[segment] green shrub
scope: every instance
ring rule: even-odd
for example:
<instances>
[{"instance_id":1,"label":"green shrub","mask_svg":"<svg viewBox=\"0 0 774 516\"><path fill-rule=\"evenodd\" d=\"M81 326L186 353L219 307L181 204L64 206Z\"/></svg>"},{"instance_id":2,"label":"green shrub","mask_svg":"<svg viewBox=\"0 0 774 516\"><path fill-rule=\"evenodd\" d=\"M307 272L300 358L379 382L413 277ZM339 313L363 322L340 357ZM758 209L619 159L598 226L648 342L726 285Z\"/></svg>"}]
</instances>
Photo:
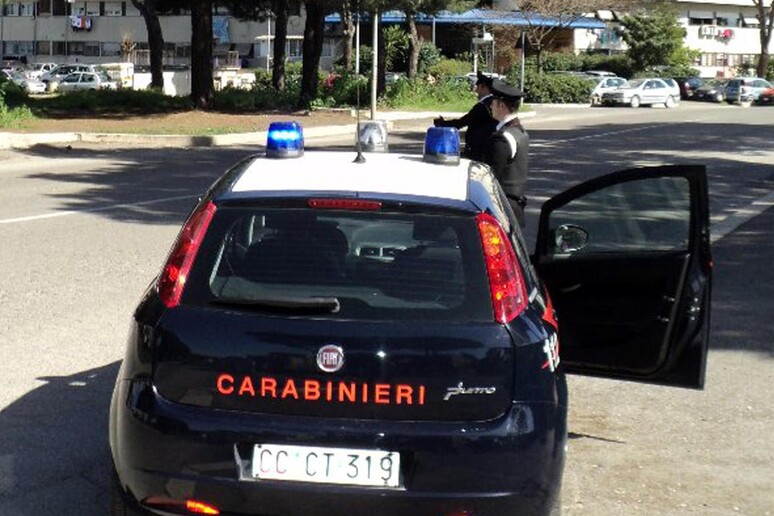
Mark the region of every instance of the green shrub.
<instances>
[{"instance_id":1,"label":"green shrub","mask_svg":"<svg viewBox=\"0 0 774 516\"><path fill-rule=\"evenodd\" d=\"M351 72L345 72L343 71L330 73L323 81L319 90L320 96L326 98L325 105L333 107L356 106L358 102L358 92L361 106L366 105L370 94L370 80L362 75L358 76Z\"/></svg>"},{"instance_id":2,"label":"green shrub","mask_svg":"<svg viewBox=\"0 0 774 516\"><path fill-rule=\"evenodd\" d=\"M436 64L428 68L428 74L438 77L447 77L462 76L468 73L471 67L470 62L456 59L442 58Z\"/></svg>"},{"instance_id":3,"label":"green shrub","mask_svg":"<svg viewBox=\"0 0 774 516\"><path fill-rule=\"evenodd\" d=\"M33 120L35 116L27 106L23 106L12 108L8 108L4 103L0 103L0 127L5 128L18 128L24 126L25 122Z\"/></svg>"},{"instance_id":4,"label":"green shrub","mask_svg":"<svg viewBox=\"0 0 774 516\"><path fill-rule=\"evenodd\" d=\"M386 70L404 72L408 70L409 40L409 36L407 32L398 25L392 25L383 30L385 54L385 62ZM362 69L362 60L361 62L361 71Z\"/></svg>"},{"instance_id":5,"label":"green shrub","mask_svg":"<svg viewBox=\"0 0 774 516\"><path fill-rule=\"evenodd\" d=\"M192 107L189 97L175 97L165 95L161 92L150 90L119 89L121 90L78 91L54 97L37 99L30 99L28 103L33 111L52 112L85 111L96 113L164 113L187 110Z\"/></svg>"},{"instance_id":6,"label":"green shrub","mask_svg":"<svg viewBox=\"0 0 774 516\"><path fill-rule=\"evenodd\" d=\"M591 80L575 76L559 74L540 74L527 70L524 81L525 101L529 103L587 103L594 84ZM515 85L520 84L519 74L513 71L508 77L508 82Z\"/></svg>"},{"instance_id":7,"label":"green shrub","mask_svg":"<svg viewBox=\"0 0 774 516\"><path fill-rule=\"evenodd\" d=\"M25 91L10 80L3 80L0 84L0 105L10 108L13 108L25 105L29 98Z\"/></svg>"},{"instance_id":8,"label":"green shrub","mask_svg":"<svg viewBox=\"0 0 774 516\"><path fill-rule=\"evenodd\" d=\"M425 42L421 45L418 64L418 73L421 75L426 75L431 68L439 63L441 59L441 54L438 48L434 44Z\"/></svg>"},{"instance_id":9,"label":"green shrub","mask_svg":"<svg viewBox=\"0 0 774 516\"><path fill-rule=\"evenodd\" d=\"M543 72L562 71L580 71L584 69L584 61L582 56L569 53L554 53L544 52L542 55ZM527 58L527 66L531 68L536 68L536 60L535 55Z\"/></svg>"},{"instance_id":10,"label":"green shrub","mask_svg":"<svg viewBox=\"0 0 774 516\"><path fill-rule=\"evenodd\" d=\"M388 88L384 95L383 100L388 106L396 108L409 107L436 106L446 104L465 103L468 107L475 102L476 98L470 88L469 83L466 79L459 79L449 78L433 82L420 78L411 79L401 78Z\"/></svg>"},{"instance_id":11,"label":"green shrub","mask_svg":"<svg viewBox=\"0 0 774 516\"><path fill-rule=\"evenodd\" d=\"M614 73L619 77L630 78L634 76L633 68L633 64L630 58L624 54L617 54L612 56L601 54L580 54L583 58L583 63L582 71L595 70L602 70Z\"/></svg>"},{"instance_id":12,"label":"green shrub","mask_svg":"<svg viewBox=\"0 0 774 516\"><path fill-rule=\"evenodd\" d=\"M611 55L582 53L577 55L570 53L544 52L542 56L543 72L604 70L614 73L618 76L630 79L633 75L632 61L624 54ZM534 71L538 68L535 55L527 57L525 64L526 69ZM516 68L520 68L517 64Z\"/></svg>"},{"instance_id":13,"label":"green shrub","mask_svg":"<svg viewBox=\"0 0 774 516\"><path fill-rule=\"evenodd\" d=\"M270 86L257 85L250 89L228 87L215 93L213 101L213 110L238 113L263 110L286 109L297 104L299 91L295 88L288 88L283 92L279 92Z\"/></svg>"}]
</instances>

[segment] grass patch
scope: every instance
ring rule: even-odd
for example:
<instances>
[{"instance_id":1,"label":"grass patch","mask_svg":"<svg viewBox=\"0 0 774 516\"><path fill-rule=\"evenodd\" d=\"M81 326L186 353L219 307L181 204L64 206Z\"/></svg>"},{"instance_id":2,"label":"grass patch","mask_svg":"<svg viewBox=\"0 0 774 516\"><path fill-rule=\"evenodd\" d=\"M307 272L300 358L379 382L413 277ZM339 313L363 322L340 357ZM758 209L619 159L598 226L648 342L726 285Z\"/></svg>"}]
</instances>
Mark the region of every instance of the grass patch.
<instances>
[{"instance_id":1,"label":"grass patch","mask_svg":"<svg viewBox=\"0 0 774 516\"><path fill-rule=\"evenodd\" d=\"M120 90L81 91L43 98L30 98L28 104L33 113L42 117L77 117L82 115L111 117L141 114L170 113L191 110L193 106L189 98L168 96L160 92L149 90L140 90L122 89Z\"/></svg>"},{"instance_id":2,"label":"grass patch","mask_svg":"<svg viewBox=\"0 0 774 516\"><path fill-rule=\"evenodd\" d=\"M33 113L29 108L25 106L8 109L4 105L0 104L0 127L10 129L18 129L26 127L28 124L36 119L35 115Z\"/></svg>"}]
</instances>

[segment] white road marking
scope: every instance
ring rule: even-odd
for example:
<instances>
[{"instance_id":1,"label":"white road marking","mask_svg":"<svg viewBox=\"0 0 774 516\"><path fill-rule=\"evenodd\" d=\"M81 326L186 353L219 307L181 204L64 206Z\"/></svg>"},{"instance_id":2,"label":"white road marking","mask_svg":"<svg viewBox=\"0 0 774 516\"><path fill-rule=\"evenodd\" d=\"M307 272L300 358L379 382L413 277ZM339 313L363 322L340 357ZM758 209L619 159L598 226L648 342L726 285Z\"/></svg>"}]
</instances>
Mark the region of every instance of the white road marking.
<instances>
[{"instance_id":1,"label":"white road marking","mask_svg":"<svg viewBox=\"0 0 774 516\"><path fill-rule=\"evenodd\" d=\"M774 191L769 194L754 201L749 205L737 210L717 223L711 224L711 242L714 243L731 233L743 224L761 214L774 206Z\"/></svg>"},{"instance_id":2,"label":"white road marking","mask_svg":"<svg viewBox=\"0 0 774 516\"><path fill-rule=\"evenodd\" d=\"M10 224L34 221L61 217L81 214L108 211L112 210L174 201L194 198L197 195L187 195L185 196L180 196L157 199L132 203L115 204L97 208L78 210L70 210L16 218L4 219L0 219L0 224Z\"/></svg>"}]
</instances>

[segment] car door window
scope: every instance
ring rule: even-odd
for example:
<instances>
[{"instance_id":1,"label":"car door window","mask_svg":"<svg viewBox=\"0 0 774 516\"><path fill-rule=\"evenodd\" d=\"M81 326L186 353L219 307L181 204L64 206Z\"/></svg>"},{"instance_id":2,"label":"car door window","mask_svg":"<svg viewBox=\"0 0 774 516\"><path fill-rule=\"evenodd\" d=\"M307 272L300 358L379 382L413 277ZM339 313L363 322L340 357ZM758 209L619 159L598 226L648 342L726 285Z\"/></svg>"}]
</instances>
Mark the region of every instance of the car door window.
<instances>
[{"instance_id":1,"label":"car door window","mask_svg":"<svg viewBox=\"0 0 774 516\"><path fill-rule=\"evenodd\" d=\"M556 242L553 254L586 253L645 252L683 250L687 248L690 231L690 208L689 183L684 177L659 177L631 181L610 186L573 201L551 213L549 227L552 234L556 234L560 227L571 225L583 228L588 234L587 244L580 249L569 251L562 242Z\"/></svg>"}]
</instances>

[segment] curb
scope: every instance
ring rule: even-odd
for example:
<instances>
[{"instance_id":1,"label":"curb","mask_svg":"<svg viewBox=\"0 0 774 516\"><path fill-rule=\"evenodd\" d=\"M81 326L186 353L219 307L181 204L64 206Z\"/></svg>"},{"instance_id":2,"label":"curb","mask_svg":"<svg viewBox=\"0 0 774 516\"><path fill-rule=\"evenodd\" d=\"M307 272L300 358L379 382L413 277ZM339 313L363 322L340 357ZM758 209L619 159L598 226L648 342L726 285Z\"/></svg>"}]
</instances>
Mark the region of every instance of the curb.
<instances>
[{"instance_id":1,"label":"curb","mask_svg":"<svg viewBox=\"0 0 774 516\"><path fill-rule=\"evenodd\" d=\"M111 145L116 146L160 148L217 147L264 144L269 131L201 136L175 135L153 135L122 133L90 133L86 132L42 133L20 133L0 132L0 150L25 149L39 145L66 144L78 143ZM393 130L395 122L408 120L421 121L442 116L446 118L457 118L466 114L458 112L377 112L377 120L386 120L389 130ZM312 138L355 134L357 125L354 121L350 124L311 127L303 129L305 138ZM537 115L533 110L519 115L520 118L530 118Z\"/></svg>"},{"instance_id":2,"label":"curb","mask_svg":"<svg viewBox=\"0 0 774 516\"><path fill-rule=\"evenodd\" d=\"M264 144L269 131L259 131L257 132L202 136L170 135L149 135L118 133L41 133L37 134L25 133L0 133L0 149L24 149L39 145L81 143L138 146L143 146L159 148L204 147L215 147L241 145ZM354 134L356 130L356 123L343 125L311 127L304 129L304 137L310 138L348 134Z\"/></svg>"}]
</instances>

